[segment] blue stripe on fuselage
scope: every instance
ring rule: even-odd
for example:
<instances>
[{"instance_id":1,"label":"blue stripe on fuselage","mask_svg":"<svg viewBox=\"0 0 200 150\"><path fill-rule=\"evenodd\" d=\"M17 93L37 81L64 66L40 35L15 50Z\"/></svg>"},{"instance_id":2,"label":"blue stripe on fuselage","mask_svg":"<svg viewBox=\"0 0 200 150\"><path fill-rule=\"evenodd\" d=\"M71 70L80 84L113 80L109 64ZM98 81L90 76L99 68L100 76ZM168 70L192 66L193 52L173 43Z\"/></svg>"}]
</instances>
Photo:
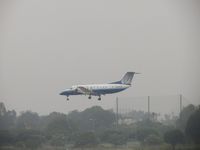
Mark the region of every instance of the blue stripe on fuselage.
<instances>
[{"instance_id":1,"label":"blue stripe on fuselage","mask_svg":"<svg viewBox=\"0 0 200 150\"><path fill-rule=\"evenodd\" d=\"M104 94L102 95L106 94L110 94L119 92L124 90L127 88L112 88L108 89L102 88L104 89L92 89L92 91L91 95L101 95ZM68 91L64 91L59 94L62 95L67 95L65 96L74 95L83 95L75 90L66 90Z\"/></svg>"},{"instance_id":2,"label":"blue stripe on fuselage","mask_svg":"<svg viewBox=\"0 0 200 150\"><path fill-rule=\"evenodd\" d=\"M92 95L96 95L97 93L97 95L106 94L110 94L119 92L124 90L127 88L113 88L111 89L93 89L93 93L95 93Z\"/></svg>"}]
</instances>

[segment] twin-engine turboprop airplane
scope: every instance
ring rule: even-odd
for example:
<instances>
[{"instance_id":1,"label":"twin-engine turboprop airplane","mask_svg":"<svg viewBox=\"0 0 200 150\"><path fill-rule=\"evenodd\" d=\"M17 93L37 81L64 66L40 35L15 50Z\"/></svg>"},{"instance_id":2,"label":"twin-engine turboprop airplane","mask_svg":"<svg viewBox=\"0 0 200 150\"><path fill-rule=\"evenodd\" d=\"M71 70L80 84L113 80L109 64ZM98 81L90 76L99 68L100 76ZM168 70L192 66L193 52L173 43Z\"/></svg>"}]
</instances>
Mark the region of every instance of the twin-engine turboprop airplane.
<instances>
[{"instance_id":1,"label":"twin-engine turboprop airplane","mask_svg":"<svg viewBox=\"0 0 200 150\"><path fill-rule=\"evenodd\" d=\"M135 72L127 72L124 76L120 81L104 84L98 84L80 85L76 85L72 86L72 88L67 89L61 92L60 95L62 95L67 96L67 100L69 100L69 96L74 95L86 95L90 96L87 98L91 99L91 96L98 96L98 100L101 100L101 95L103 95L115 93L120 92L130 87L134 74L139 74Z\"/></svg>"}]
</instances>

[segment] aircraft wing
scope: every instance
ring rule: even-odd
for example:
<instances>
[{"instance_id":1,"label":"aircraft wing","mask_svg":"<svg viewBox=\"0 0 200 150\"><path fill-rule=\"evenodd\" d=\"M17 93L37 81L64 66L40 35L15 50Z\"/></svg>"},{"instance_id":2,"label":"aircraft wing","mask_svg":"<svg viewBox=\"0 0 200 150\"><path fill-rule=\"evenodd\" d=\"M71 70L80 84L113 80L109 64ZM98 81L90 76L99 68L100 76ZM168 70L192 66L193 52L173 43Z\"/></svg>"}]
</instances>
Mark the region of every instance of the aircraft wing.
<instances>
[{"instance_id":1,"label":"aircraft wing","mask_svg":"<svg viewBox=\"0 0 200 150\"><path fill-rule=\"evenodd\" d=\"M92 93L92 91L84 87L80 86L78 87L77 88L78 92L79 92L86 95L87 94L88 95Z\"/></svg>"}]
</instances>

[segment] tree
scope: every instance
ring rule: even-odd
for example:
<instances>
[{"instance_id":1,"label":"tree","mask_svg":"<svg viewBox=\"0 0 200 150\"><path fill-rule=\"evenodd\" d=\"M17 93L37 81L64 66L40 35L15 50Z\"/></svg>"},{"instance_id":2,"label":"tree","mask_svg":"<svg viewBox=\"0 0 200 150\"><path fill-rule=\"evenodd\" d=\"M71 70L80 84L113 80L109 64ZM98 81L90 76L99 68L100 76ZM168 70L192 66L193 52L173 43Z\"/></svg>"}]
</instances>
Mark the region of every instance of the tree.
<instances>
[{"instance_id":1,"label":"tree","mask_svg":"<svg viewBox=\"0 0 200 150\"><path fill-rule=\"evenodd\" d=\"M109 128L110 127L114 124L115 120L115 115L112 111L108 110L105 110L98 106L94 106L94 107L89 108L81 112L75 111L71 112L67 117L69 118L78 124L80 124L80 130L84 131L82 132L95 131Z\"/></svg>"},{"instance_id":2,"label":"tree","mask_svg":"<svg viewBox=\"0 0 200 150\"><path fill-rule=\"evenodd\" d=\"M74 124L72 120L66 118L66 116L60 115L62 116L57 116L57 118L55 118L47 125L46 130L45 129L47 135L50 136L52 146L53 145L54 145L58 146L59 144L63 145L67 142L72 142L74 139L78 131L76 124ZM59 143L57 142L55 141L59 141Z\"/></svg>"},{"instance_id":3,"label":"tree","mask_svg":"<svg viewBox=\"0 0 200 150\"><path fill-rule=\"evenodd\" d=\"M0 116L4 116L6 112L6 108L4 104L5 103L0 102Z\"/></svg>"},{"instance_id":4,"label":"tree","mask_svg":"<svg viewBox=\"0 0 200 150\"><path fill-rule=\"evenodd\" d=\"M4 129L5 130L9 129L14 128L16 120L16 112L14 110L10 111L9 110L7 111L5 106L4 103L0 103L0 129Z\"/></svg>"},{"instance_id":5,"label":"tree","mask_svg":"<svg viewBox=\"0 0 200 150\"><path fill-rule=\"evenodd\" d=\"M194 113L196 108L195 107L195 106L191 104L187 106L183 108L183 109L180 114L180 117L177 121L177 125L183 132L185 130L188 120L193 113Z\"/></svg>"},{"instance_id":6,"label":"tree","mask_svg":"<svg viewBox=\"0 0 200 150\"><path fill-rule=\"evenodd\" d=\"M174 129L175 130L171 130L165 133L164 138L165 142L171 144L173 149L174 150L175 150L175 146L178 144L180 144L184 142L184 136L182 132L180 130Z\"/></svg>"},{"instance_id":7,"label":"tree","mask_svg":"<svg viewBox=\"0 0 200 150\"><path fill-rule=\"evenodd\" d=\"M21 129L37 129L39 126L40 122L40 118L38 114L30 111L25 111L27 112L24 112L18 117L17 122L17 127Z\"/></svg>"},{"instance_id":8,"label":"tree","mask_svg":"<svg viewBox=\"0 0 200 150\"><path fill-rule=\"evenodd\" d=\"M49 115L45 116L40 116L40 129L45 130L49 124L55 120L56 119L61 118L65 118L66 120L67 116L67 115L63 113L55 112L50 113Z\"/></svg>"},{"instance_id":9,"label":"tree","mask_svg":"<svg viewBox=\"0 0 200 150\"><path fill-rule=\"evenodd\" d=\"M190 117L187 123L185 133L186 131L186 135L187 135L196 143L200 143L200 109L199 109L195 111Z\"/></svg>"}]
</instances>

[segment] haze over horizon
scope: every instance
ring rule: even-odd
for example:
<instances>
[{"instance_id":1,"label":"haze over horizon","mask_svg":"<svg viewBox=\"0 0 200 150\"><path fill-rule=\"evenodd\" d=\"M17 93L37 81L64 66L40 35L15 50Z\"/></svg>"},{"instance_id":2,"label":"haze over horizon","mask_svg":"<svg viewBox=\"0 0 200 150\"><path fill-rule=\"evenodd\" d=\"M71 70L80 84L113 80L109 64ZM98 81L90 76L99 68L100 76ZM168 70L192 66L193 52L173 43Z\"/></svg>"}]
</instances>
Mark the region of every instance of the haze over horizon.
<instances>
[{"instance_id":1,"label":"haze over horizon","mask_svg":"<svg viewBox=\"0 0 200 150\"><path fill-rule=\"evenodd\" d=\"M93 0L79 1L30 0L28 1L23 0L19 1L0 1L0 102L4 102L8 109L14 109L18 112L22 111L29 110L43 114L47 114L54 111L62 112L66 113L75 109L82 110L91 106L98 105L107 109L115 107L115 99L117 96L126 99L132 97L159 96L164 96L160 102L157 100L153 107L158 112L170 112L174 111L174 105L179 102L168 101L168 95L174 95L183 94L188 101L196 105L200 103L200 66L200 27L200 2L192 1L155 0L151 1L121 1L111 0L91 1ZM93 97L90 101L86 96L76 96L70 97L70 101L66 102L65 97L58 95L61 91L74 85L78 84L105 83L120 80L127 71L134 71L143 73L134 77L132 87L123 92L115 94L103 96L101 101L97 101L97 97ZM142 102L138 100L134 101L133 108L146 107L145 97Z\"/></svg>"}]
</instances>

